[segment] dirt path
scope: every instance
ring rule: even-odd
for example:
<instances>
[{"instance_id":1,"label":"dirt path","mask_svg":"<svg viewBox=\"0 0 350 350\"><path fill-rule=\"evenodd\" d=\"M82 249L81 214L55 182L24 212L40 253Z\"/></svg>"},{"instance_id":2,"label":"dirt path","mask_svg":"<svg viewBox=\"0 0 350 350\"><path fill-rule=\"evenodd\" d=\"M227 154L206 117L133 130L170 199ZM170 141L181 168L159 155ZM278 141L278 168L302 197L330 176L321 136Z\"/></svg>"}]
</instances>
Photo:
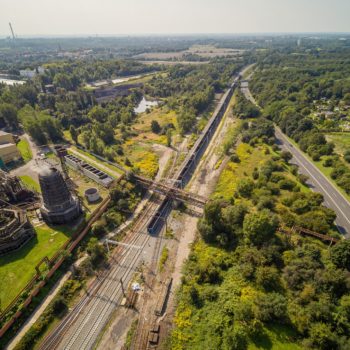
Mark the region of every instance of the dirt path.
<instances>
[{"instance_id":1,"label":"dirt path","mask_svg":"<svg viewBox=\"0 0 350 350\"><path fill-rule=\"evenodd\" d=\"M191 248L191 244L194 240L196 236L198 218L185 214L181 214L180 217L174 217L179 214L174 213L169 220L171 228L174 232L175 239L165 240L164 244L169 248L169 254L168 263L165 271L158 276L159 280L152 286L152 297L144 301L146 306L142 308L141 314L148 315L153 315L156 303L159 296L162 284L168 276L173 276L173 283L170 293L167 310L162 319L158 320L161 324L161 338L165 337L167 332L170 328L172 319L175 309L174 296L174 292L181 282L181 274L183 263L188 257ZM225 158L218 168L217 163L223 156L221 150L221 145L228 128L232 123L232 108L231 108L234 98L230 102L230 106L212 139L211 143L204 154L196 172L195 173L192 180L187 187L189 191L206 196L210 195L214 189L219 176L226 163ZM123 318L122 311L120 311L118 317L110 324L97 348L100 349L120 349L122 343L120 340L125 337L126 328L123 336L122 329L118 325ZM160 159L160 164L165 165L167 162L164 154L164 159ZM184 148L180 147L178 154ZM170 151L167 156L170 157Z\"/></svg>"},{"instance_id":2,"label":"dirt path","mask_svg":"<svg viewBox=\"0 0 350 350\"><path fill-rule=\"evenodd\" d=\"M212 139L211 143L204 154L200 163L192 179L187 187L188 191L207 197L209 197L215 188L218 179L226 163L225 157L220 166L216 168L216 164L222 156L220 149L227 130L233 122L231 108L233 99L232 101L231 99L230 106ZM191 249L191 243L195 240L197 229L198 218L185 214L182 226L187 228L183 230L180 238L172 277L173 277L173 291L180 285L182 272L182 268L183 264L188 257Z\"/></svg>"},{"instance_id":3,"label":"dirt path","mask_svg":"<svg viewBox=\"0 0 350 350\"><path fill-rule=\"evenodd\" d=\"M31 317L26 321L20 330L7 346L5 350L10 350L14 349L19 342L24 336L31 327L39 318L45 310L50 303L58 293L65 282L71 277L73 269L75 269L85 260L87 256L85 255L77 260L64 275L60 278L52 288L49 293L33 312Z\"/></svg>"},{"instance_id":4,"label":"dirt path","mask_svg":"<svg viewBox=\"0 0 350 350\"><path fill-rule=\"evenodd\" d=\"M159 169L157 174L155 178L156 182L160 180L163 174L168 161L172 156L174 152L175 151L171 148L163 145L158 144L154 144L152 147L156 152L159 156L159 160L158 163Z\"/></svg>"},{"instance_id":5,"label":"dirt path","mask_svg":"<svg viewBox=\"0 0 350 350\"><path fill-rule=\"evenodd\" d=\"M43 301L35 310L31 317L24 324L19 332L16 336L7 346L6 350L11 350L15 348L15 347L24 336L31 327L39 318L53 299L57 294L64 283L68 280L71 275L71 271L69 271L63 275L50 291Z\"/></svg>"},{"instance_id":6,"label":"dirt path","mask_svg":"<svg viewBox=\"0 0 350 350\"><path fill-rule=\"evenodd\" d=\"M39 166L36 159L37 155L40 151L39 149L27 134L25 134L21 137L24 138L28 141L32 154L32 159L28 161L28 162L17 168L9 172L11 173L9 174L18 176L25 175L29 176L32 178L37 181L38 180L38 176Z\"/></svg>"}]
</instances>

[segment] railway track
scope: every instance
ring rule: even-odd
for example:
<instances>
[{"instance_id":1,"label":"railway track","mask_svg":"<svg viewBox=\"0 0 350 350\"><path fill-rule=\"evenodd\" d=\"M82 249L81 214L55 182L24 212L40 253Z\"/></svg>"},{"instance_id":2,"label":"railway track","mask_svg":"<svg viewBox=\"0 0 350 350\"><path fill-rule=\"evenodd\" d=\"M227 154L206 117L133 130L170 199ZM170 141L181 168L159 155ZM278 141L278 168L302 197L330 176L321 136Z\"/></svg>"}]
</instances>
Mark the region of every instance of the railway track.
<instances>
[{"instance_id":1,"label":"railway track","mask_svg":"<svg viewBox=\"0 0 350 350\"><path fill-rule=\"evenodd\" d=\"M133 245L141 246L142 250L137 249L118 247L111 256L113 261L111 268L103 274L100 279L96 279L90 289L89 295L82 299L50 335L44 340L39 349L43 350L62 349L91 349L95 344L98 335L108 321L115 307L119 305L123 297L123 288L120 288L120 280L127 285L132 277L133 271L142 260L141 254L152 236L148 234L150 225L156 226L158 221L169 211L169 200L165 194L160 196L161 200L160 204L152 202L147 203L146 207L123 242ZM185 183L191 176L194 169L198 163L209 141L227 108L238 78L236 77L233 84L224 95L217 108L198 140L187 155L185 160L175 174L175 179ZM157 238L152 257L150 285L151 287L156 277L157 263L161 245L161 239ZM137 342L142 347L132 347L137 350L142 349L147 333L141 323L141 332ZM171 176L174 169L173 165L167 177ZM151 292L145 290L146 297ZM152 223L156 217L156 223Z\"/></svg>"},{"instance_id":2,"label":"railway track","mask_svg":"<svg viewBox=\"0 0 350 350\"><path fill-rule=\"evenodd\" d=\"M122 280L126 286L132 278L133 272L142 260L142 252L147 245L150 239L146 228L148 223L151 219L159 207L159 202L164 201L164 196L153 194L150 199L155 199L148 202L142 213L136 221L134 225L129 229L129 233L123 242L131 245L140 246L141 250L136 250L119 246L114 251L110 260L112 268L95 280L89 290L89 295L85 296L63 320L55 330L48 335L44 340L39 348L40 350L63 349L91 349L94 345L98 335L108 321L111 314L115 307L120 304L124 295L120 284L116 286L116 281ZM160 246L159 241L157 238L153 256L159 256ZM89 310L78 327L74 327L79 318L83 316L85 308ZM166 178L169 178L172 174L171 170ZM154 266L153 259L152 260L152 266ZM68 341L64 342L67 337Z\"/></svg>"},{"instance_id":3,"label":"railway track","mask_svg":"<svg viewBox=\"0 0 350 350\"><path fill-rule=\"evenodd\" d=\"M143 249L139 250L130 249L119 246L114 251L111 258L111 263L112 267L94 281L93 285L89 288L89 295L83 298L51 334L44 340L39 349L44 350L61 348L68 349L90 349L93 345L96 339L96 335L103 327L116 305L120 304L124 294L117 284L122 278L123 284L127 284L131 278L133 271L141 260L141 256ZM158 206L157 202L150 202L133 227L124 242L133 245L137 245L143 248L146 246L150 238L146 230L143 230L149 219ZM74 327L74 334L70 335L73 326L79 317L83 315L87 307L88 311L84 318L84 322L80 323L78 327ZM65 336L69 336L68 342L61 342Z\"/></svg>"}]
</instances>

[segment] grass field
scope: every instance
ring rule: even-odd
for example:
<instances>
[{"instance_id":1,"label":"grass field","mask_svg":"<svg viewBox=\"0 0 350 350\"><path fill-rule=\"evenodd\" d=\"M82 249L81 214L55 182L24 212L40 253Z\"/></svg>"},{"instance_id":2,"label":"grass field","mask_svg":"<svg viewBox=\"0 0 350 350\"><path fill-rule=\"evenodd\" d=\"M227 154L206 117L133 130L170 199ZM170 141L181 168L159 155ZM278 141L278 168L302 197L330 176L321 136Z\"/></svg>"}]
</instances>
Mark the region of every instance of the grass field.
<instances>
[{"instance_id":1,"label":"grass field","mask_svg":"<svg viewBox=\"0 0 350 350\"><path fill-rule=\"evenodd\" d=\"M295 342L296 334L289 328L285 327L281 325L273 325L268 328L264 327L264 334L254 338L254 342L252 341L248 346L248 350L294 350L300 350L304 349Z\"/></svg>"},{"instance_id":2,"label":"grass field","mask_svg":"<svg viewBox=\"0 0 350 350\"><path fill-rule=\"evenodd\" d=\"M332 133L326 135L327 140L328 140L334 143L336 152L337 152L344 155L345 151L350 150L350 133Z\"/></svg>"},{"instance_id":3,"label":"grass field","mask_svg":"<svg viewBox=\"0 0 350 350\"><path fill-rule=\"evenodd\" d=\"M27 175L21 175L20 178L23 183L27 188L32 189L38 192L41 192L39 184L31 177Z\"/></svg>"},{"instance_id":4,"label":"grass field","mask_svg":"<svg viewBox=\"0 0 350 350\"><path fill-rule=\"evenodd\" d=\"M0 293L1 307L4 309L13 299L35 274L35 266L44 256L52 257L63 244L70 237L69 230L65 227L59 227L51 228L45 225L36 228L37 235L24 246L15 252L0 257Z\"/></svg>"},{"instance_id":5,"label":"grass field","mask_svg":"<svg viewBox=\"0 0 350 350\"><path fill-rule=\"evenodd\" d=\"M167 140L165 135L161 135L153 133L151 129L151 124L152 120L157 121L161 127L165 126L167 124L171 123L175 126L176 130L174 134L178 133L178 128L177 124L176 113L174 110L170 110L170 111L163 107L157 107L159 108L154 108L148 113L143 113L139 115L136 122L133 126L133 129L138 135L132 138L133 141L139 141L153 143L157 143L165 145Z\"/></svg>"},{"instance_id":6,"label":"grass field","mask_svg":"<svg viewBox=\"0 0 350 350\"><path fill-rule=\"evenodd\" d=\"M30 146L27 140L23 138L18 142L17 147L25 163L32 159L32 153L30 147Z\"/></svg>"},{"instance_id":7,"label":"grass field","mask_svg":"<svg viewBox=\"0 0 350 350\"><path fill-rule=\"evenodd\" d=\"M266 155L264 152L264 147L260 146L255 148L252 147L247 144L242 143L237 146L236 152L240 159L240 163L229 162L221 174L213 196L215 198L219 198L230 199L234 194L236 190L236 186L239 180L243 178L251 175L255 167L257 167L266 160L270 158L270 155Z\"/></svg>"},{"instance_id":8,"label":"grass field","mask_svg":"<svg viewBox=\"0 0 350 350\"><path fill-rule=\"evenodd\" d=\"M136 167L140 170L142 174L152 178L157 174L158 170L158 156L152 149L151 145L137 142L131 140L124 143L124 152L126 157L131 161L132 167Z\"/></svg>"}]
</instances>

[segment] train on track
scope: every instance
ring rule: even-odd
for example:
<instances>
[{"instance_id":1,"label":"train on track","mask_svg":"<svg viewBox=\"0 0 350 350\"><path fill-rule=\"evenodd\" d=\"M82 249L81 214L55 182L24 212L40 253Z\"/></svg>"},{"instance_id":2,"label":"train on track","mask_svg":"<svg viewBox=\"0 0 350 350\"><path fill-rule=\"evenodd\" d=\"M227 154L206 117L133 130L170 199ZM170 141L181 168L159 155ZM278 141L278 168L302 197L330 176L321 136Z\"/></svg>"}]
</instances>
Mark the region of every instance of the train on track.
<instances>
[{"instance_id":1,"label":"train on track","mask_svg":"<svg viewBox=\"0 0 350 350\"><path fill-rule=\"evenodd\" d=\"M184 187L190 179L209 143L225 113L226 110L240 79L240 75L237 75L229 88L222 97L209 121L183 162L175 177L175 187ZM171 204L172 200L168 198L164 198L158 209L149 223L147 227L148 233L156 235L164 223L166 215L168 214L171 208Z\"/></svg>"}]
</instances>

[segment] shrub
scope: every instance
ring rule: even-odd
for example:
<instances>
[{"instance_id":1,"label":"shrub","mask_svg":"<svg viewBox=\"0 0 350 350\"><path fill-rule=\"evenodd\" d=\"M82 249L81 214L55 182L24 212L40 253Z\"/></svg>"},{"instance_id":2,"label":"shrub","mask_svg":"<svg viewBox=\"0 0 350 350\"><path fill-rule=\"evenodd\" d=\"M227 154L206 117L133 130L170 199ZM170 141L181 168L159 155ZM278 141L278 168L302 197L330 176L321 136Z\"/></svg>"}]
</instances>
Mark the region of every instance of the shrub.
<instances>
[{"instance_id":1,"label":"shrub","mask_svg":"<svg viewBox=\"0 0 350 350\"><path fill-rule=\"evenodd\" d=\"M230 160L235 163L240 163L240 159L238 155L235 153L231 155Z\"/></svg>"},{"instance_id":2,"label":"shrub","mask_svg":"<svg viewBox=\"0 0 350 350\"><path fill-rule=\"evenodd\" d=\"M250 197L254 188L254 183L252 180L248 179L241 179L237 185L237 191L239 195L243 197L248 198Z\"/></svg>"},{"instance_id":3,"label":"shrub","mask_svg":"<svg viewBox=\"0 0 350 350\"><path fill-rule=\"evenodd\" d=\"M257 245L261 245L271 238L274 234L277 228L278 224L277 218L268 210L264 210L257 213L250 213L245 216L243 223L243 232L246 237L253 243Z\"/></svg>"},{"instance_id":4,"label":"shrub","mask_svg":"<svg viewBox=\"0 0 350 350\"><path fill-rule=\"evenodd\" d=\"M350 271L350 241L346 240L342 240L332 247L331 252L331 259L335 266L339 268L346 269Z\"/></svg>"},{"instance_id":5,"label":"shrub","mask_svg":"<svg viewBox=\"0 0 350 350\"><path fill-rule=\"evenodd\" d=\"M273 292L275 293L268 293L260 296L256 299L255 304L256 307L255 312L256 318L264 322L276 321L277 320L281 321L285 321L287 317L287 305L285 297L283 295Z\"/></svg>"},{"instance_id":6,"label":"shrub","mask_svg":"<svg viewBox=\"0 0 350 350\"><path fill-rule=\"evenodd\" d=\"M263 267L258 267L255 274L257 284L267 290L272 290L276 289L279 285L279 274L278 270L274 267L266 266L261 266Z\"/></svg>"},{"instance_id":7,"label":"shrub","mask_svg":"<svg viewBox=\"0 0 350 350\"><path fill-rule=\"evenodd\" d=\"M158 121L154 120L152 120L151 123L151 128L152 132L157 134L160 133L161 129L160 125L159 125Z\"/></svg>"},{"instance_id":8,"label":"shrub","mask_svg":"<svg viewBox=\"0 0 350 350\"><path fill-rule=\"evenodd\" d=\"M312 347L317 349L324 350L338 349L336 338L329 326L324 323L316 323L311 326L309 339L304 343L308 347Z\"/></svg>"},{"instance_id":9,"label":"shrub","mask_svg":"<svg viewBox=\"0 0 350 350\"><path fill-rule=\"evenodd\" d=\"M283 179L285 180L280 180L278 183L279 187L284 190L288 190L291 191L295 188L296 184L293 180L287 179Z\"/></svg>"},{"instance_id":10,"label":"shrub","mask_svg":"<svg viewBox=\"0 0 350 350\"><path fill-rule=\"evenodd\" d=\"M57 296L59 297L55 298L52 304L52 310L54 314L54 315L58 316L62 314L67 309L67 305L65 299L61 296Z\"/></svg>"},{"instance_id":11,"label":"shrub","mask_svg":"<svg viewBox=\"0 0 350 350\"><path fill-rule=\"evenodd\" d=\"M326 167L331 167L333 165L333 161L331 157L330 159L329 157L325 159L323 163L323 166Z\"/></svg>"}]
</instances>

